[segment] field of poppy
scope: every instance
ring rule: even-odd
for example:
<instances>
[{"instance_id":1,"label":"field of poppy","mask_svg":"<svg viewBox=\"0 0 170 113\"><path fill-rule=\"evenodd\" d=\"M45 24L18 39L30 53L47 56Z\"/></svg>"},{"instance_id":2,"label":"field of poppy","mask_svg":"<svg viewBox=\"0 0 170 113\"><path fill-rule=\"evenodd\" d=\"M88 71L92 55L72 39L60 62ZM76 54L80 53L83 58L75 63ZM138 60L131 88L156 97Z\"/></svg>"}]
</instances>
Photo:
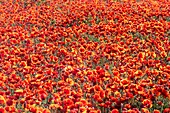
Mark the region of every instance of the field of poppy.
<instances>
[{"instance_id":1,"label":"field of poppy","mask_svg":"<svg viewBox=\"0 0 170 113\"><path fill-rule=\"evenodd\" d=\"M64 0L0 0L0 113L170 113L170 0Z\"/></svg>"}]
</instances>

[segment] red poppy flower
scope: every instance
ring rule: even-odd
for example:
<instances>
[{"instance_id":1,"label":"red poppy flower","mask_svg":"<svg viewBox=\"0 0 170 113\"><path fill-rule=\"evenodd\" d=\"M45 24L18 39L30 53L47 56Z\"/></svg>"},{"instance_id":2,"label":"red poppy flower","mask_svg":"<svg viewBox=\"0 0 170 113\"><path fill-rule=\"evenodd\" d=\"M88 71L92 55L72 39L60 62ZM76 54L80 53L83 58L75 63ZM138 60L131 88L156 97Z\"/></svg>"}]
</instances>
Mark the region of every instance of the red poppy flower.
<instances>
[{"instance_id":1,"label":"red poppy flower","mask_svg":"<svg viewBox=\"0 0 170 113\"><path fill-rule=\"evenodd\" d=\"M143 103L144 107L151 108L152 106L152 101L148 99L144 99L142 103Z\"/></svg>"},{"instance_id":2,"label":"red poppy flower","mask_svg":"<svg viewBox=\"0 0 170 113\"><path fill-rule=\"evenodd\" d=\"M6 113L5 109L0 107L0 113Z\"/></svg>"},{"instance_id":3,"label":"red poppy flower","mask_svg":"<svg viewBox=\"0 0 170 113\"><path fill-rule=\"evenodd\" d=\"M153 112L154 113L160 113L160 111L155 109Z\"/></svg>"},{"instance_id":4,"label":"red poppy flower","mask_svg":"<svg viewBox=\"0 0 170 113\"><path fill-rule=\"evenodd\" d=\"M165 108L163 111L163 113L169 113L170 112L170 108Z\"/></svg>"},{"instance_id":5,"label":"red poppy flower","mask_svg":"<svg viewBox=\"0 0 170 113\"><path fill-rule=\"evenodd\" d=\"M119 110L118 109L114 109L110 112L113 113L119 113Z\"/></svg>"},{"instance_id":6,"label":"red poppy flower","mask_svg":"<svg viewBox=\"0 0 170 113\"><path fill-rule=\"evenodd\" d=\"M148 109L147 108L143 108L141 109L142 113L150 113Z\"/></svg>"},{"instance_id":7,"label":"red poppy flower","mask_svg":"<svg viewBox=\"0 0 170 113\"><path fill-rule=\"evenodd\" d=\"M85 52L85 48L84 47L80 47L79 49L80 53L84 53Z\"/></svg>"},{"instance_id":8,"label":"red poppy flower","mask_svg":"<svg viewBox=\"0 0 170 113\"><path fill-rule=\"evenodd\" d=\"M13 100L8 100L7 99L6 104L9 106L13 105Z\"/></svg>"},{"instance_id":9,"label":"red poppy flower","mask_svg":"<svg viewBox=\"0 0 170 113\"><path fill-rule=\"evenodd\" d=\"M89 113L101 113L99 112L101 111L97 110L92 109L92 111L91 109Z\"/></svg>"},{"instance_id":10,"label":"red poppy flower","mask_svg":"<svg viewBox=\"0 0 170 113\"><path fill-rule=\"evenodd\" d=\"M68 88L64 88L63 91L64 94L69 95L71 94L71 92Z\"/></svg>"},{"instance_id":11,"label":"red poppy flower","mask_svg":"<svg viewBox=\"0 0 170 113\"><path fill-rule=\"evenodd\" d=\"M127 79L123 79L122 81L121 79L121 85L124 86L128 86L130 83L131 82Z\"/></svg>"},{"instance_id":12,"label":"red poppy flower","mask_svg":"<svg viewBox=\"0 0 170 113\"><path fill-rule=\"evenodd\" d=\"M42 113L50 113L52 112L48 109L44 109Z\"/></svg>"},{"instance_id":13,"label":"red poppy flower","mask_svg":"<svg viewBox=\"0 0 170 113\"><path fill-rule=\"evenodd\" d=\"M113 71L113 75L115 76L119 76L119 72L117 71Z\"/></svg>"},{"instance_id":14,"label":"red poppy flower","mask_svg":"<svg viewBox=\"0 0 170 113\"><path fill-rule=\"evenodd\" d=\"M0 95L0 104L6 104L6 101L4 97Z\"/></svg>"}]
</instances>

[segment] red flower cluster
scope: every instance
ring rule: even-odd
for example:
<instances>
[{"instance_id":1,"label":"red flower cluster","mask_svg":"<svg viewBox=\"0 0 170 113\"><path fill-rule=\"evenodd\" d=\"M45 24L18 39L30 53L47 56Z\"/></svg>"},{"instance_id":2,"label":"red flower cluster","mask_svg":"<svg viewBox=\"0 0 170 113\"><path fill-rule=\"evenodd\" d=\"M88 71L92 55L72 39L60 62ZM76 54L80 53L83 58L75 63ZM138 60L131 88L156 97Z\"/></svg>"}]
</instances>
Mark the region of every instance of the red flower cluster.
<instances>
[{"instance_id":1,"label":"red flower cluster","mask_svg":"<svg viewBox=\"0 0 170 113\"><path fill-rule=\"evenodd\" d=\"M167 0L93 0L7 0L1 0L0 3L0 113L21 113L25 112L40 113L131 113L169 113L170 111L170 12L170 2Z\"/></svg>"}]
</instances>

